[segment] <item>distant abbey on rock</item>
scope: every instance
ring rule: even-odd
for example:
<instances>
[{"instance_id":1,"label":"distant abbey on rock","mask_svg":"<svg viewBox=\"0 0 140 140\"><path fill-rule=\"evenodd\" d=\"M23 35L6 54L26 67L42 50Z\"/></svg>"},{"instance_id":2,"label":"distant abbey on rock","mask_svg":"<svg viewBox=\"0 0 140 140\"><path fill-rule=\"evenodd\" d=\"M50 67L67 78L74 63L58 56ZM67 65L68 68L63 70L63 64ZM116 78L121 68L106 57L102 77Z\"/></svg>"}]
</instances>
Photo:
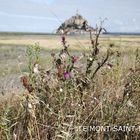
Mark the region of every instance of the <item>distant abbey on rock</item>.
<instances>
[{"instance_id":1,"label":"distant abbey on rock","mask_svg":"<svg viewBox=\"0 0 140 140\"><path fill-rule=\"evenodd\" d=\"M88 25L88 21L81 16L81 15L77 13L75 16L73 16L60 25L61 26L57 29L56 33L63 33L63 31L65 31L69 34L86 34L88 29L89 30L95 31L94 30L94 28Z\"/></svg>"}]
</instances>

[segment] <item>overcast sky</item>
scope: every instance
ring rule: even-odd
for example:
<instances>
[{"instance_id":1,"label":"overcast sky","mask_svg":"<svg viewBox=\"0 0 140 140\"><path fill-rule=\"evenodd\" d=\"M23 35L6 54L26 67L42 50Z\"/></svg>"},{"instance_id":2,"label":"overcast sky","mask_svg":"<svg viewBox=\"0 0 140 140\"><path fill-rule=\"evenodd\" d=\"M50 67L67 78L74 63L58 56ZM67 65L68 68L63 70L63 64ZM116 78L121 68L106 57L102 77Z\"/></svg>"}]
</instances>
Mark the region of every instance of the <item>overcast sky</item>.
<instances>
[{"instance_id":1,"label":"overcast sky","mask_svg":"<svg viewBox=\"0 0 140 140\"><path fill-rule=\"evenodd\" d=\"M90 25L94 27L101 17L102 19L107 18L109 18L108 19L104 25L107 30L107 31L118 32L140 32L140 0L0 0L0 31L11 31L34 32L51 32L55 31L60 24L67 19L76 14L76 10L78 9L79 13L80 14L87 19Z\"/></svg>"}]
</instances>

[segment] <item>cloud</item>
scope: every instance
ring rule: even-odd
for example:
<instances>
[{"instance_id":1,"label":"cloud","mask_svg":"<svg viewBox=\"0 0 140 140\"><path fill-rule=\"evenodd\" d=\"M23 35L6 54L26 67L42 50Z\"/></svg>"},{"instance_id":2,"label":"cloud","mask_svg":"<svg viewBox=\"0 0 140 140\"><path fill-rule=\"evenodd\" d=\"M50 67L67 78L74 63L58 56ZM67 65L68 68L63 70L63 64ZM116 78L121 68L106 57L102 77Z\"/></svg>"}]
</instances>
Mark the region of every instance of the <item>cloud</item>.
<instances>
[{"instance_id":1,"label":"cloud","mask_svg":"<svg viewBox=\"0 0 140 140\"><path fill-rule=\"evenodd\" d=\"M32 2L38 4L40 4L45 3L49 5L54 3L55 0L27 0Z\"/></svg>"},{"instance_id":2,"label":"cloud","mask_svg":"<svg viewBox=\"0 0 140 140\"><path fill-rule=\"evenodd\" d=\"M132 22L136 23L134 22L136 22L136 18L132 18Z\"/></svg>"},{"instance_id":3,"label":"cloud","mask_svg":"<svg viewBox=\"0 0 140 140\"><path fill-rule=\"evenodd\" d=\"M46 2L49 4L53 4L55 1L56 0L47 0Z\"/></svg>"},{"instance_id":4,"label":"cloud","mask_svg":"<svg viewBox=\"0 0 140 140\"><path fill-rule=\"evenodd\" d=\"M124 24L123 21L115 19L114 22L116 24L120 26L122 26Z\"/></svg>"},{"instance_id":5,"label":"cloud","mask_svg":"<svg viewBox=\"0 0 140 140\"><path fill-rule=\"evenodd\" d=\"M0 11L0 15L9 16L10 17L23 18L37 19L45 19L55 21L57 21L57 19L52 17L38 16L27 15L19 14L21 15L16 14L12 14Z\"/></svg>"},{"instance_id":6,"label":"cloud","mask_svg":"<svg viewBox=\"0 0 140 140\"><path fill-rule=\"evenodd\" d=\"M41 27L41 31L48 31L55 29L66 19L67 19L75 14L77 9L79 9L79 13L85 18L87 19L90 25L94 27L98 22L99 18L100 17L104 18L107 17L108 19L105 23L108 31L124 31L124 29L129 32L131 30L137 31L137 30L140 25L140 9L139 11L140 0L109 0L105 2L102 0L49 0L0 0L1 4L0 5L0 18L1 20L0 25L0 30L3 30L3 28L11 29L16 31L19 30L24 30L24 27L27 31L28 30L28 26L32 31L37 30L38 32ZM5 25L5 27L3 26L1 25Z\"/></svg>"}]
</instances>

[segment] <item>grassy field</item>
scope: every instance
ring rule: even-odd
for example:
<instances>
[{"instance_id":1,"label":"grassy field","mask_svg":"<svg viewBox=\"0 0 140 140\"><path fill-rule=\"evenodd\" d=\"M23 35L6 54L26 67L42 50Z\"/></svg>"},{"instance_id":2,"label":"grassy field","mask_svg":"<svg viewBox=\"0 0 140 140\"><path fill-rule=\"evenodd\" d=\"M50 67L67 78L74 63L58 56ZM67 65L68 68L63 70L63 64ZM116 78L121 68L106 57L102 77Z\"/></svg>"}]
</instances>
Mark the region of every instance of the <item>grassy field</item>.
<instances>
[{"instance_id":1,"label":"grassy field","mask_svg":"<svg viewBox=\"0 0 140 140\"><path fill-rule=\"evenodd\" d=\"M10 92L10 90L19 92L22 88L15 86L15 87L12 85L20 85L19 82L19 76L23 74L21 73L27 72L27 70L26 63L27 65L26 56L26 49L31 45L33 45L38 42L41 48L41 61L42 65L46 67L50 64L51 58L50 56L51 52L57 52L62 49L61 36L55 35L15 35L9 34L11 35L0 35L0 88L0 92L5 93ZM103 35L100 39L100 47L102 52L106 51L106 49L110 44L114 45L112 49L120 52L124 55L125 62L128 67L131 67L133 63L135 50L140 47L140 36L112 36ZM68 36L67 39L69 46L70 44L69 50L74 54L78 54L82 53L87 52L89 51L90 43L89 36L85 35L87 36ZM10 80L11 82L10 81L9 83L9 78L14 80ZM17 89L19 88L20 90Z\"/></svg>"},{"instance_id":2,"label":"grassy field","mask_svg":"<svg viewBox=\"0 0 140 140\"><path fill-rule=\"evenodd\" d=\"M86 126L90 126L92 122L98 125L109 125L107 124L124 125L128 124L135 125L140 125L139 115L140 117L139 102L140 97L139 94L139 83L139 69L134 72L136 65L137 48L140 50L140 36L112 36L102 35L99 40L100 56L96 58L97 64L91 68L95 69L101 61L101 57L105 57L107 49L111 49L113 55L110 56L107 63L105 63L101 70L96 74L95 78L90 81L89 86L81 87L81 85L76 86L75 81L79 78L83 78L82 74L65 82L57 80L54 76L53 82L47 86L50 86L48 90L44 92L45 88L43 86L38 98L31 94L27 99L25 94L26 92L20 80L20 76L25 75L29 72L27 65L28 61L26 51L28 47L38 42L41 48L40 55L40 65L47 70L51 68L53 60L52 61L51 52L56 54L63 48L61 40L61 36L51 35L0 35L0 92L1 102L4 105L0 107L1 111L0 118L0 139L4 140L9 139L19 140L25 136L25 140L29 138L39 140L54 139L59 140L63 139L68 140L86 140L84 139L93 140L104 140L102 139L111 140L124 140L132 140L135 134L135 140L140 138L138 132L131 133L131 132L126 133L122 132L114 133L114 132L93 134L87 131L82 134L73 129L72 133L69 129L71 125L76 126L82 124ZM89 53L91 49L91 45L89 36L67 36L67 42L69 45L69 52L74 56L85 55ZM126 82L131 83L130 88L127 92L135 87L137 88L132 93L132 97L128 98L124 98L124 92L127 85ZM75 66L80 67L80 71L85 69L84 65L87 61L83 59ZM17 102L11 101L18 98L16 96L24 94ZM33 106L25 108L26 102L31 104ZM40 81L36 86L42 86ZM126 81L130 76L130 82ZM54 127L51 130L48 126ZM23 122L24 120L28 120L28 122ZM6 104L4 100L8 100ZM18 110L18 105L21 108ZM55 87L56 83L59 84ZM16 114L13 112L19 112ZM27 126L27 129L23 128ZM36 103L33 102L40 102Z\"/></svg>"},{"instance_id":3,"label":"grassy field","mask_svg":"<svg viewBox=\"0 0 140 140\"><path fill-rule=\"evenodd\" d=\"M39 43L41 47L51 50L54 49L59 49L61 46L61 36L55 35L20 35L11 35L7 36L0 36L0 44L3 45L22 45L26 46L27 45L31 45L37 42ZM116 46L121 47L119 46L128 47L126 48L132 47L132 43L133 45L133 47L138 47L140 42L140 37L138 36L115 36L103 35L100 39L100 43L104 45L109 45L107 44L114 43ZM89 47L90 43L89 36L85 35L87 36L69 36L67 39L68 42L72 48L73 49L77 50L81 49L85 49L85 48Z\"/></svg>"}]
</instances>

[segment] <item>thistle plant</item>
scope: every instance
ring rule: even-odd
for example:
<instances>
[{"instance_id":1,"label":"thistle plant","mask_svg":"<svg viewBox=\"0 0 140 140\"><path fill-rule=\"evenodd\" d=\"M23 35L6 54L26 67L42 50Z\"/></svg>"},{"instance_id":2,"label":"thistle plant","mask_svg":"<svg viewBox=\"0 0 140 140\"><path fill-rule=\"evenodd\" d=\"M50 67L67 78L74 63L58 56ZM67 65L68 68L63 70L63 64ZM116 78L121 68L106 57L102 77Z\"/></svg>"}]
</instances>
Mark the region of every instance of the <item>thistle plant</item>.
<instances>
[{"instance_id":1,"label":"thistle plant","mask_svg":"<svg viewBox=\"0 0 140 140\"><path fill-rule=\"evenodd\" d=\"M68 112L73 113L72 104L79 105L81 111L78 113L82 114L82 111L85 107L84 99L86 95L85 94L86 90L90 87L92 81L97 73L104 65L107 62L110 55L109 51L107 51L106 57L102 59L98 57L100 51L98 39L103 29L101 25L96 31L95 38L93 39L92 31L86 31L90 33L91 51L88 56L73 56L69 51L69 46L66 40L66 35L65 31L62 36L62 40L61 40L63 48L59 53L57 57L53 52L51 55L53 59L53 68L48 71L43 69L35 74L34 68L36 64L40 65L39 63L39 59L38 55L40 50L38 45L32 46L27 50L28 61L29 73L29 77L22 77L22 81L23 85L29 93L26 97L26 116L34 117L35 121L33 122L26 122L26 127L30 124L35 125L36 122L36 130L28 132L28 136L29 138L33 137L35 131L37 132L35 137L39 139L41 136L38 131L38 128L36 117L37 116L39 117L38 120L48 116L49 112L47 116L45 116L44 112L48 109L48 103L50 109L52 103L57 106L57 104L60 106L49 110L56 110L56 112L52 114L56 114L54 119L58 121L54 125L54 127L58 127L58 130L56 130L56 136L62 136L68 138L70 137L70 131L68 131L68 135L61 135L62 129L65 133L67 130L66 128L63 128L63 124L65 121ZM75 66L77 62L81 61L81 59L87 59L85 72L80 72L78 67ZM77 125L73 118L71 122L66 123L72 123L70 127L74 127L74 124ZM62 109L65 104L69 104L70 109L66 108ZM94 63L99 64L93 70ZM78 110L74 113L81 121L81 116L77 116L76 114ZM56 97L53 96L53 91L57 93ZM51 85L55 82L54 79L58 80L57 81L54 86ZM39 104L34 103L36 99ZM34 126L30 126L30 130ZM52 98L48 97L52 95ZM73 94L76 92L76 95ZM38 111L35 109L38 108ZM69 96L69 102L68 98Z\"/></svg>"},{"instance_id":2,"label":"thistle plant","mask_svg":"<svg viewBox=\"0 0 140 140\"><path fill-rule=\"evenodd\" d=\"M41 50L38 44L28 47L26 53L27 59L28 73L22 75L20 79L24 90L24 92L18 100L13 103L11 107L5 105L0 117L0 139L5 140L5 139L24 140L48 140L55 139L57 140L62 139L69 140L102 139L132 139L131 131L126 133L122 131L115 132L107 131L99 132L95 131L93 132L88 129L85 131L78 131L78 127L84 128L84 126L106 126L111 124L118 125L124 125L130 123L135 125L137 124L134 120L139 119L139 82L139 52L136 53L135 66L131 71L127 78L122 79L121 71L117 71L121 67L120 63L121 57L117 51L113 53L117 55L111 55L113 54L110 48L113 48L112 43L104 53L101 50L102 47L99 40L101 34L104 29L101 21L101 25L97 26L95 34L93 31L86 28L86 23L84 23L83 28L89 33L90 47L89 51L83 55L73 54L70 50L70 46L67 41L68 36L65 30L61 37L62 49L57 53L52 52L51 55L52 62L51 67L44 68L40 62L40 54ZM126 80L125 84L120 85L121 81L125 79ZM118 98L119 95L124 96L123 98ZM138 137L138 132L133 133ZM121 75L119 79L117 75ZM131 80L127 80L129 76ZM113 64L112 59L115 60ZM128 91L130 95L128 98ZM129 87L127 90L127 84Z\"/></svg>"}]
</instances>

